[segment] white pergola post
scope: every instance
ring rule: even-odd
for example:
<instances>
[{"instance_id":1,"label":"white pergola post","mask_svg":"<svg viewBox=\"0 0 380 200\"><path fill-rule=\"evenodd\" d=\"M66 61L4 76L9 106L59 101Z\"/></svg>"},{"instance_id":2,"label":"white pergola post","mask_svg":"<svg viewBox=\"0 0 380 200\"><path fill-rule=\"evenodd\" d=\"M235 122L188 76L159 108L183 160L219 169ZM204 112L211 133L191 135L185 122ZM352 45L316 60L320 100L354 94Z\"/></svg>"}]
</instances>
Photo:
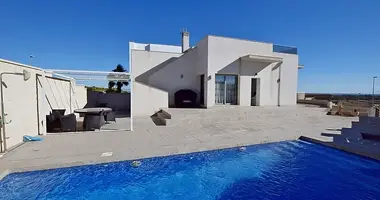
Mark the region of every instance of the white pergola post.
<instances>
[{"instance_id":1,"label":"white pergola post","mask_svg":"<svg viewBox=\"0 0 380 200\"><path fill-rule=\"evenodd\" d=\"M134 80L132 79L134 79L131 75L130 77L130 85L131 83L130 88L130 130L133 131L133 91L132 93L133 89L133 84Z\"/></svg>"}]
</instances>

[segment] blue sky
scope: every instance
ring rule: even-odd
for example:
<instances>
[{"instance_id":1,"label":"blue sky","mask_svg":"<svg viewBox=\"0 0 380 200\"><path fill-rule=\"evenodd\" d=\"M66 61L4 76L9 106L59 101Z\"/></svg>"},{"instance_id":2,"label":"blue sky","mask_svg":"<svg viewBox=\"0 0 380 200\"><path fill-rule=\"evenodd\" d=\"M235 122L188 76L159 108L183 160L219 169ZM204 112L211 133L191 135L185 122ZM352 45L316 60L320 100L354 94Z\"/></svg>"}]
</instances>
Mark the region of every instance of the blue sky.
<instances>
[{"instance_id":1,"label":"blue sky","mask_svg":"<svg viewBox=\"0 0 380 200\"><path fill-rule=\"evenodd\" d=\"M48 68L102 70L107 71L111 70L119 63L128 68L128 41L180 45L180 28L187 28L191 34L191 44L194 45L207 34L242 38L294 46L299 48L300 63L305 64L305 68L299 71L299 91L312 92L359 93L372 93L372 75L380 75L380 64L377 60L380 56L380 1L376 0L322 0L318 1L292 0L256 0L236 1L174 0L170 1L116 0L103 1L75 0L39 0L35 1L2 0L0 4L0 58ZM32 60L28 59L30 54L37 56ZM380 93L380 81L376 90Z\"/></svg>"}]
</instances>

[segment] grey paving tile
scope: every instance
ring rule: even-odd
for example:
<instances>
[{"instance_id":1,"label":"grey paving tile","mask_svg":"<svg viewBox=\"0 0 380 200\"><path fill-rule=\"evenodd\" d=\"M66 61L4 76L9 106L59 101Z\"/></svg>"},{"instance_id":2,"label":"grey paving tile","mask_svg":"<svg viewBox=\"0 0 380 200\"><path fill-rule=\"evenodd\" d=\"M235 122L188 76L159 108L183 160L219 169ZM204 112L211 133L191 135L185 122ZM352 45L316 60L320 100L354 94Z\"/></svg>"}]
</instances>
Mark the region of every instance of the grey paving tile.
<instances>
[{"instance_id":1,"label":"grey paving tile","mask_svg":"<svg viewBox=\"0 0 380 200\"><path fill-rule=\"evenodd\" d=\"M69 134L44 135L44 141L24 144L13 151L0 158L0 173L7 169L13 169L19 171L51 168L117 161L192 152L270 142L296 139L302 135L318 137L327 128L334 128L351 127L351 120L358 120L354 118L347 118L326 116L323 109L298 107L243 107L221 108L216 107L211 109L169 109L172 119L167 127L160 127L154 126L149 117L135 119L135 131L104 131ZM111 129L124 128L129 120L125 120L123 124L108 124L106 128ZM112 152L112 156L106 157L100 157L103 152Z\"/></svg>"}]
</instances>

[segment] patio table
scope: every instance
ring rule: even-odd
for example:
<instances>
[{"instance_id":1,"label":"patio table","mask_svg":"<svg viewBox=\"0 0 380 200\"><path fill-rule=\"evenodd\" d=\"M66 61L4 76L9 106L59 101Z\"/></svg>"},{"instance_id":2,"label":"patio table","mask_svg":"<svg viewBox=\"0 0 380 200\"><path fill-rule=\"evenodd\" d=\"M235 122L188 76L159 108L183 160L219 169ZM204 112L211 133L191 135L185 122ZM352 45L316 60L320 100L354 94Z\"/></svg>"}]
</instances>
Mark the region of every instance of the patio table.
<instances>
[{"instance_id":1,"label":"patio table","mask_svg":"<svg viewBox=\"0 0 380 200\"><path fill-rule=\"evenodd\" d=\"M88 114L92 114L96 115L101 113L102 111L106 113L109 112L113 111L112 110L111 108L103 107L96 107L92 108L88 108L76 109L74 111L75 113Z\"/></svg>"},{"instance_id":2,"label":"patio table","mask_svg":"<svg viewBox=\"0 0 380 200\"><path fill-rule=\"evenodd\" d=\"M77 113L84 114L83 129L87 131L89 130L100 129L101 126L105 124L104 116L108 113L113 111L112 110L111 108L103 107L96 107L94 108L89 108L75 109L74 112Z\"/></svg>"}]
</instances>

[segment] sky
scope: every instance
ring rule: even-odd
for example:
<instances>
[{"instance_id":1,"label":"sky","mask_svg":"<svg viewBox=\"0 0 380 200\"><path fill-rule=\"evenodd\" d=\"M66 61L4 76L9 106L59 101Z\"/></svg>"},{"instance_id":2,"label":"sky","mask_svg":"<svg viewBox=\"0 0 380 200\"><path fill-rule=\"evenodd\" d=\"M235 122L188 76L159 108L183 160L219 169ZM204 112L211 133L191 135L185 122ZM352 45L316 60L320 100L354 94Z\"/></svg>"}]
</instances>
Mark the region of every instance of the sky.
<instances>
[{"instance_id":1,"label":"sky","mask_svg":"<svg viewBox=\"0 0 380 200\"><path fill-rule=\"evenodd\" d=\"M190 33L190 44L194 45L208 34L261 41L298 47L300 65L304 64L306 68L299 70L299 92L336 93L372 93L372 77L380 73L380 0L321 0L317 1L301 0L237 0L233 1L197 0L162 0L158 1L138 0L95 0L0 0L0 58L46 68L75 69L110 71L119 63L128 69L128 41L136 42L181 45L180 28L186 28ZM380 78L375 91L380 94ZM29 56L34 54L35 58L30 60Z\"/></svg>"}]
</instances>

